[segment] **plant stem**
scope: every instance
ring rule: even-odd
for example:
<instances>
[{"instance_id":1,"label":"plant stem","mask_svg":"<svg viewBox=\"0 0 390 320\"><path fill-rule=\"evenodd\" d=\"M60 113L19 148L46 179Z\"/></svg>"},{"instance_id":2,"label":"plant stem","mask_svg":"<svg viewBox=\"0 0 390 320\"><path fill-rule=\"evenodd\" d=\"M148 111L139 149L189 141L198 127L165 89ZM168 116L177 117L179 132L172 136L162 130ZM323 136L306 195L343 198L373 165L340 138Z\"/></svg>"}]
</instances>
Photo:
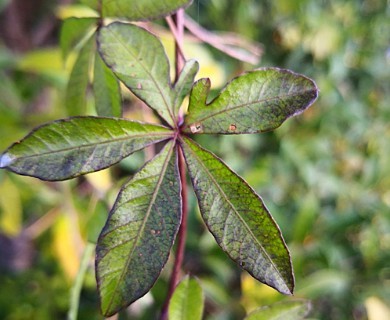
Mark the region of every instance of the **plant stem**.
<instances>
[{"instance_id":1,"label":"plant stem","mask_svg":"<svg viewBox=\"0 0 390 320\"><path fill-rule=\"evenodd\" d=\"M182 206L182 218L177 238L177 244L175 261L171 275L168 291L165 302L163 306L160 319L163 320L168 320L168 309L170 300L179 281L180 273L184 257L187 228L188 202L188 198L185 163L184 156L180 147L177 145L178 153L178 164L182 190L181 188ZM176 41L175 52L175 60L176 80L180 72L184 65L184 58L180 49L182 47L184 31L184 10L180 9L174 16L174 20L176 24L176 31L177 33L175 37Z\"/></svg>"}]
</instances>

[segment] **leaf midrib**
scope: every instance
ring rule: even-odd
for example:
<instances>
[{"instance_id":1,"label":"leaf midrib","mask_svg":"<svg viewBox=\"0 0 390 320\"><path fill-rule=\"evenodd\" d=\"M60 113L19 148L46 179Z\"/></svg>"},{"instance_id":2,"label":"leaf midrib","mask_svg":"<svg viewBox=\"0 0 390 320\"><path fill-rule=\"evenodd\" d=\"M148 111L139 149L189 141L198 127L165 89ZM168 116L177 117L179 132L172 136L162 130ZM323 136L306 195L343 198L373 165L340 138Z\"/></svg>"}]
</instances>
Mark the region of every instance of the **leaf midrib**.
<instances>
[{"instance_id":1,"label":"leaf midrib","mask_svg":"<svg viewBox=\"0 0 390 320\"><path fill-rule=\"evenodd\" d=\"M138 243L145 228L146 223L149 218L159 190L166 173L167 167L171 158L173 150L175 144L173 142L168 152L161 171L160 176L158 180L155 188L144 219L142 224L138 231L134 241L134 243L128 256L119 278L116 284L115 289L111 292L115 292L111 296L111 298L107 308L107 310L110 310L112 305L114 302L114 294L115 296L119 285L123 280L127 272L127 269L132 259L131 259L134 253L136 248L138 247Z\"/></svg>"},{"instance_id":2,"label":"leaf midrib","mask_svg":"<svg viewBox=\"0 0 390 320\"><path fill-rule=\"evenodd\" d=\"M235 207L227 197L224 191L219 185L212 175L208 170L203 161L199 160L200 159L197 155L188 144L187 144L193 155L197 157L199 162L204 169L207 174L216 186L217 188L224 197L233 210L235 212L239 219L246 228L248 232L259 246L265 255L269 260L271 264L277 273L280 277L285 282L284 278L283 278L278 269L275 265L273 261L270 257L267 252L259 242L253 233L251 229L236 210ZM200 149L204 152L205 150ZM218 161L220 161L219 158ZM288 288L287 284L286 285Z\"/></svg>"},{"instance_id":3,"label":"leaf midrib","mask_svg":"<svg viewBox=\"0 0 390 320\"><path fill-rule=\"evenodd\" d=\"M130 139L129 136L121 138L113 139L95 143L89 143L73 147L70 147L62 149L54 150L46 152L41 152L26 156L22 156L15 158L18 160L26 159L36 157L43 156L60 153L67 152L74 150L81 150L91 148L94 146L97 146L110 144L127 140L129 140L150 136L163 136L166 134L164 133L160 133L154 132L156 133L148 133L130 136L132 137ZM166 136L161 138L163 139L150 142L146 145L151 144L168 139L172 136L172 132L168 132L167 131Z\"/></svg>"}]
</instances>

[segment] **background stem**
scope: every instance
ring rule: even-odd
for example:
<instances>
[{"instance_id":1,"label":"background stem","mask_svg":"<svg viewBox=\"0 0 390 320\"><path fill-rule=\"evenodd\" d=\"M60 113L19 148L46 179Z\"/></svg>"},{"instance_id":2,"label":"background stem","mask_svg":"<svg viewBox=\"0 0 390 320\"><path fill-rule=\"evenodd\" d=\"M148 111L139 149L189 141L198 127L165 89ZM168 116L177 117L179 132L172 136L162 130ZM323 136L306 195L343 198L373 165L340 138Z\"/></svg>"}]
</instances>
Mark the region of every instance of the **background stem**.
<instances>
[{"instance_id":1,"label":"background stem","mask_svg":"<svg viewBox=\"0 0 390 320\"><path fill-rule=\"evenodd\" d=\"M170 280L168 291L165 302L163 306L160 319L163 320L168 320L168 309L170 300L177 285L180 279L180 273L184 257L187 228L188 201L185 163L184 156L180 147L177 145L178 157L178 163L181 182L182 190L181 189L182 203L182 219L177 238L176 256ZM176 80L180 72L184 65L184 58L180 49L182 47L184 32L184 10L180 9L173 17L176 25L176 33L175 40L176 38L175 53L175 60Z\"/></svg>"}]
</instances>

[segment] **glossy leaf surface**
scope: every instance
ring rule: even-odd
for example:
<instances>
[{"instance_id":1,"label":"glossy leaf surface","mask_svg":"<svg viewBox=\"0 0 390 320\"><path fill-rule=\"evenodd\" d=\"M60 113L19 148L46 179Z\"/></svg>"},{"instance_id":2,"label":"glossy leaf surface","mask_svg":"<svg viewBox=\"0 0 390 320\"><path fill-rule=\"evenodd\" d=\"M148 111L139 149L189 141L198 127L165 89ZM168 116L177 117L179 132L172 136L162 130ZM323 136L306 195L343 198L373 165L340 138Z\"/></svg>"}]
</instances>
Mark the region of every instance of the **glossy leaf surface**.
<instances>
[{"instance_id":1,"label":"glossy leaf surface","mask_svg":"<svg viewBox=\"0 0 390 320\"><path fill-rule=\"evenodd\" d=\"M311 309L310 302L306 300L293 300L291 301L285 301L273 304L269 306L265 306L257 309L250 313L245 319L246 320L302 320L307 316Z\"/></svg>"},{"instance_id":2,"label":"glossy leaf surface","mask_svg":"<svg viewBox=\"0 0 390 320\"><path fill-rule=\"evenodd\" d=\"M163 47L160 41L153 35L144 29L133 25L122 23L113 23L108 26L100 29L98 40L99 50L103 59L120 80L136 95L152 108L157 111L164 120L173 127L174 125L174 118L172 108L171 88L169 76L169 63Z\"/></svg>"},{"instance_id":3,"label":"glossy leaf surface","mask_svg":"<svg viewBox=\"0 0 390 320\"><path fill-rule=\"evenodd\" d=\"M257 133L272 130L278 127L288 118L302 112L316 100L318 94L318 90L314 82L308 78L290 71L276 68L265 68L252 71L233 79L210 104L206 102L210 84L208 79L201 79L195 84L190 96L189 110L185 122L185 131L195 133L219 133L226 134Z\"/></svg>"},{"instance_id":4,"label":"glossy leaf surface","mask_svg":"<svg viewBox=\"0 0 390 320\"><path fill-rule=\"evenodd\" d=\"M201 320L203 312L204 304L204 296L202 288L196 279L186 276L179 284L176 288L172 297L170 301L168 313L170 320Z\"/></svg>"},{"instance_id":5,"label":"glossy leaf surface","mask_svg":"<svg viewBox=\"0 0 390 320\"><path fill-rule=\"evenodd\" d=\"M195 60L188 60L185 64L176 83L175 84L174 88L173 111L176 118L177 118L180 108L185 96L187 96L191 89L196 75L199 69L199 63Z\"/></svg>"},{"instance_id":6,"label":"glossy leaf surface","mask_svg":"<svg viewBox=\"0 0 390 320\"><path fill-rule=\"evenodd\" d=\"M19 174L33 176L45 180L62 180L72 178L79 175L103 169L118 162L128 155L149 145L169 138L173 134L168 129L157 125L145 124L128 120L111 118L85 117L77 117L68 119L55 121L37 128L19 142L11 146L0 158L0 168L7 168Z\"/></svg>"},{"instance_id":7,"label":"glossy leaf surface","mask_svg":"<svg viewBox=\"0 0 390 320\"><path fill-rule=\"evenodd\" d=\"M94 69L94 73L93 88L95 100L95 106L98 116L115 117L121 117L122 115L121 98L119 82L111 70L106 66L104 62L97 51L95 55Z\"/></svg>"},{"instance_id":8,"label":"glossy leaf surface","mask_svg":"<svg viewBox=\"0 0 390 320\"><path fill-rule=\"evenodd\" d=\"M98 240L96 256L96 265L98 285L101 299L101 307L104 315L109 316L146 294L157 279L166 262L181 221L181 190L177 162L177 155L174 143L170 141L165 147L162 152L144 166L122 189Z\"/></svg>"},{"instance_id":9,"label":"glossy leaf surface","mask_svg":"<svg viewBox=\"0 0 390 320\"><path fill-rule=\"evenodd\" d=\"M285 294L292 294L294 286L294 281L290 256L278 226L269 213L262 200L247 183L230 169L217 157L199 146L188 138L184 138L182 145L187 165L195 192L198 199L201 214L211 232L223 250L244 269L248 271L253 277Z\"/></svg>"},{"instance_id":10,"label":"glossy leaf surface","mask_svg":"<svg viewBox=\"0 0 390 320\"><path fill-rule=\"evenodd\" d=\"M169 15L181 7L189 5L193 0L166 0L162 1L148 0L141 0L143 1L135 0L102 0L103 12L103 16L108 17L124 17L130 20L149 20L154 18L161 17Z\"/></svg>"}]
</instances>

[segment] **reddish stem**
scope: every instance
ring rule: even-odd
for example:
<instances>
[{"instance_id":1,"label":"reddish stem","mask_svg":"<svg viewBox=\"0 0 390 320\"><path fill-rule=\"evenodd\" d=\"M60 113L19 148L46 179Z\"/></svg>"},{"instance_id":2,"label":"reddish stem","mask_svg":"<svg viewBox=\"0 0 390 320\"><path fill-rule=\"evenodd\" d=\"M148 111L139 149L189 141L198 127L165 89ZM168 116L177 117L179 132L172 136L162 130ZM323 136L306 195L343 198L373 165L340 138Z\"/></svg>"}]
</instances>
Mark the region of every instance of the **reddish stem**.
<instances>
[{"instance_id":1,"label":"reddish stem","mask_svg":"<svg viewBox=\"0 0 390 320\"><path fill-rule=\"evenodd\" d=\"M177 244L175 261L171 275L168 291L165 302L163 306L160 319L163 320L168 320L168 309L170 300L179 281L181 269L184 257L186 239L187 227L188 203L186 172L184 156L180 147L177 145L178 157L178 164L182 190L181 188L182 206L182 216L181 223L177 237ZM184 59L180 50L181 45L183 41L184 29L184 10L180 9L174 16L174 20L176 24L177 37L176 42L180 43L176 46L175 58L176 80L180 72L184 65Z\"/></svg>"}]
</instances>

